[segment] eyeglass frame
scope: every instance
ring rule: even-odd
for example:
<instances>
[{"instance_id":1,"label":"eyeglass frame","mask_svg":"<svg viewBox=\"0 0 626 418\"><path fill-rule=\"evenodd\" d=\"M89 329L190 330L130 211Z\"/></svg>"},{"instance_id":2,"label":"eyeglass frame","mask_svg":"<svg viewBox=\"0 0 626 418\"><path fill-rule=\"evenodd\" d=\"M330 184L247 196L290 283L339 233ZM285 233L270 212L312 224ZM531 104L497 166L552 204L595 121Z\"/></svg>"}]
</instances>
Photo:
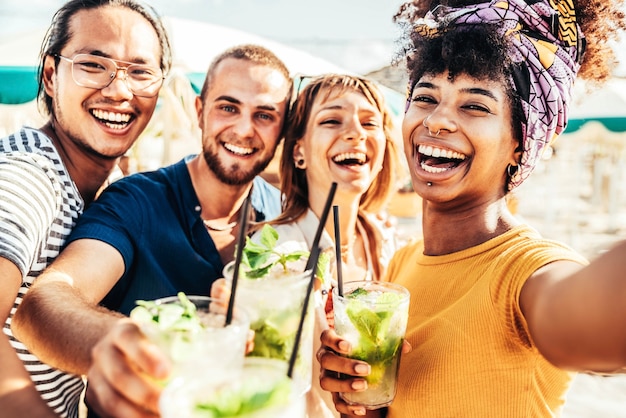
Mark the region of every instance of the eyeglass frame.
<instances>
[{"instance_id":1,"label":"eyeglass frame","mask_svg":"<svg viewBox=\"0 0 626 418\"><path fill-rule=\"evenodd\" d=\"M81 53L77 54L72 58L67 57L57 53L58 54L51 54L53 57L62 59L71 64L72 80L79 86L96 90L100 90L110 86L117 77L119 71L122 70L125 75L122 79L126 84L127 88L136 96L149 98L158 95L160 89L167 75L163 73L162 69L158 67L153 67L148 65L118 60L98 55L94 55L85 53ZM74 72L75 59L80 56L84 56L111 61L115 66L115 72L109 75L109 81L104 85L100 87L95 87L82 84L77 81ZM153 69L158 69L161 73L161 77L157 77L154 82L146 87L150 87L158 82L162 83L156 89L155 93L151 95L138 94L129 84L128 79L129 79L128 70L132 66L141 66ZM118 63L127 64L126 66L119 66Z\"/></svg>"}]
</instances>

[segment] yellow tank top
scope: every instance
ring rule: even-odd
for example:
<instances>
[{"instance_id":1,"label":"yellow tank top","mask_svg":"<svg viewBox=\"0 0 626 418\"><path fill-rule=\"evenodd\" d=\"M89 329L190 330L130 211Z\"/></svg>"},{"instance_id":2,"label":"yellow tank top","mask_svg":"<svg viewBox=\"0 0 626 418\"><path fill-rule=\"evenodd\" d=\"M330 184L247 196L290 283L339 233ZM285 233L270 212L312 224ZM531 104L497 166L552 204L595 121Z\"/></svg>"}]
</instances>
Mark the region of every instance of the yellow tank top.
<instances>
[{"instance_id":1,"label":"yellow tank top","mask_svg":"<svg viewBox=\"0 0 626 418\"><path fill-rule=\"evenodd\" d=\"M520 226L481 245L452 254L440 256L424 256L422 241L402 249L392 258L387 278L410 289L411 296L407 337L413 348L412 352L402 357L397 397L389 408L388 418L431 417L546 417L557 416L563 404L572 375L554 367L541 356L531 340L519 306L519 294L526 279L540 267L557 260L572 260L586 265L586 260L571 249L559 243L541 238L539 234L528 226Z\"/></svg>"}]
</instances>

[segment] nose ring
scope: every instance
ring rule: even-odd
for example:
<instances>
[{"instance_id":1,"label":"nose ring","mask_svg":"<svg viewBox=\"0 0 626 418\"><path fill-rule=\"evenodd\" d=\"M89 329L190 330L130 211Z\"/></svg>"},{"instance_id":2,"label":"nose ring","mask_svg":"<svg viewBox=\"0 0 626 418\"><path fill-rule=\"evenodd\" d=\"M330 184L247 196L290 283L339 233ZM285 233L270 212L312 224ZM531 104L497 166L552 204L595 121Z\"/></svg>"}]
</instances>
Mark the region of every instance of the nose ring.
<instances>
[{"instance_id":1,"label":"nose ring","mask_svg":"<svg viewBox=\"0 0 626 418\"><path fill-rule=\"evenodd\" d=\"M430 129L430 128L426 123L430 116L430 115L424 119L423 122L423 126L427 128L430 135L436 137L438 137L440 133L441 129L437 129L439 130L437 132L433 134L433 133Z\"/></svg>"}]
</instances>

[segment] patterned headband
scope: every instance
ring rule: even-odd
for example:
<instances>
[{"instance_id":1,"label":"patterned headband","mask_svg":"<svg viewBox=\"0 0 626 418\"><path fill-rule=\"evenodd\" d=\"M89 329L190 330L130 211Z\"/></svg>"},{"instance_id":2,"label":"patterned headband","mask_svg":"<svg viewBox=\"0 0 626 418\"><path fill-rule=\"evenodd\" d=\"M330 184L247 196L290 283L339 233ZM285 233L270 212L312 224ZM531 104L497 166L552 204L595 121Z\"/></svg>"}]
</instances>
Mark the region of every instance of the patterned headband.
<instances>
[{"instance_id":1,"label":"patterned headband","mask_svg":"<svg viewBox=\"0 0 626 418\"><path fill-rule=\"evenodd\" d=\"M573 0L493 0L489 2L458 8L439 6L417 21L414 31L425 37L437 36L440 29L450 25L466 25L497 24L501 35L511 37L512 48L509 52L519 71L510 80L512 86L521 98L525 119L522 124L523 152L518 170L511 178L508 186L509 191L520 185L531 173L542 154L545 146L550 144L565 128L567 121L567 110L573 84L581 62L585 44L584 36L576 22ZM410 91L416 80L411 80L409 86Z\"/></svg>"}]
</instances>

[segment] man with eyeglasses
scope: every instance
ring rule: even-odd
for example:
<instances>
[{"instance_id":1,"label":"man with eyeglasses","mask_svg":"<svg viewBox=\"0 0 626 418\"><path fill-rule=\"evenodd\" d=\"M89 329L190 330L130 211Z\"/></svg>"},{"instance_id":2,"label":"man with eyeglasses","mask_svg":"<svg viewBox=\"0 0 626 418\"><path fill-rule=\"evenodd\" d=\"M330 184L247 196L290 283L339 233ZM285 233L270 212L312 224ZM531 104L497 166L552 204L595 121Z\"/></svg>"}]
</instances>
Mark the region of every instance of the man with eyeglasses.
<instances>
[{"instance_id":1,"label":"man with eyeglasses","mask_svg":"<svg viewBox=\"0 0 626 418\"><path fill-rule=\"evenodd\" d=\"M102 56L87 54L78 54L71 58L63 56L59 54L52 55L71 64L72 77L76 84L80 86L100 90L109 86L118 76L119 71L123 72L123 79L126 83L127 87L135 96L144 97L155 97L158 93L164 78L164 72L159 68L148 65L116 60ZM124 118L125 123L128 120Z\"/></svg>"},{"instance_id":2,"label":"man with eyeglasses","mask_svg":"<svg viewBox=\"0 0 626 418\"><path fill-rule=\"evenodd\" d=\"M68 241L68 245L48 271L37 280L14 317L15 332L39 355L67 369L88 373L86 400L91 412L107 416L131 417L158 414L159 380L167 377L170 367L167 357L148 341L133 322L117 313L128 315L138 299L149 300L175 295L180 291L195 295L208 295L213 281L221 277L224 265L233 259L242 206L250 194L252 221L272 219L280 213L280 192L258 176L271 160L282 136L288 110L292 81L285 64L269 50L255 45L240 45L227 50L213 60L196 103L198 119L202 134L202 152L155 171L130 175L110 185L80 219ZM73 57L75 77L84 76L76 71L99 73L108 63L86 65L83 57ZM42 327L43 320L49 317L60 318Z\"/></svg>"},{"instance_id":3,"label":"man with eyeglasses","mask_svg":"<svg viewBox=\"0 0 626 418\"><path fill-rule=\"evenodd\" d=\"M169 40L155 11L133 0L70 0L55 13L43 44L39 72L39 104L50 120L40 129L25 127L0 141L0 305L0 314L5 324L0 339L0 415L9 417L76 417L83 384L81 376L62 372L43 363L12 335L10 327L15 310L45 267L56 257L81 213L93 200L116 167L117 163L144 130L155 109L158 93L171 62Z\"/></svg>"}]
</instances>

